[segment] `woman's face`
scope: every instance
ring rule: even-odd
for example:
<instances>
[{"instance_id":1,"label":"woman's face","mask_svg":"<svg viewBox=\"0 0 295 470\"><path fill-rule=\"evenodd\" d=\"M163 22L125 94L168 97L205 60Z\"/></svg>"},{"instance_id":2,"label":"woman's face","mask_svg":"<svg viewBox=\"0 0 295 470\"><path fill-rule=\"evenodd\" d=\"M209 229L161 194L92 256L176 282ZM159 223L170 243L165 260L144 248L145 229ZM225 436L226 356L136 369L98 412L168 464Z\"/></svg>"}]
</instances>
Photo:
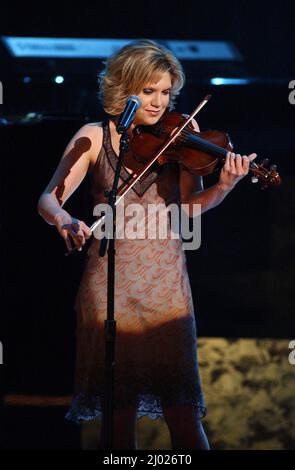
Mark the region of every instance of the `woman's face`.
<instances>
[{"instance_id":1,"label":"woman's face","mask_svg":"<svg viewBox=\"0 0 295 470\"><path fill-rule=\"evenodd\" d=\"M172 85L170 73L166 72L161 75L159 80L156 82L152 82L145 85L138 95L142 102L141 106L138 109L135 114L135 117L133 123L134 126L140 124L148 125L152 125L156 123L161 117L164 113L166 109L169 104Z\"/></svg>"}]
</instances>

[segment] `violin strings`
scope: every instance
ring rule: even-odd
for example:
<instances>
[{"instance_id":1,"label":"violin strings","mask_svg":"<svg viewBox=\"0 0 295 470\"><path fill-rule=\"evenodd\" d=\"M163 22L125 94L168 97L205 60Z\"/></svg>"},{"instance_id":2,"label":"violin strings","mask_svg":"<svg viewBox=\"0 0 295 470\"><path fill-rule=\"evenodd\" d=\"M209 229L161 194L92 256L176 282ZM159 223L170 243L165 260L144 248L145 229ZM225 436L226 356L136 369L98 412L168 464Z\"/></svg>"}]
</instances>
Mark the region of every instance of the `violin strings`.
<instances>
[{"instance_id":1,"label":"violin strings","mask_svg":"<svg viewBox=\"0 0 295 470\"><path fill-rule=\"evenodd\" d=\"M225 157L227 152L224 148L220 147L197 136L191 134L189 130L184 129L181 134L185 137L186 141L190 143L200 150L209 153L207 152L212 152L213 155L219 157Z\"/></svg>"}]
</instances>

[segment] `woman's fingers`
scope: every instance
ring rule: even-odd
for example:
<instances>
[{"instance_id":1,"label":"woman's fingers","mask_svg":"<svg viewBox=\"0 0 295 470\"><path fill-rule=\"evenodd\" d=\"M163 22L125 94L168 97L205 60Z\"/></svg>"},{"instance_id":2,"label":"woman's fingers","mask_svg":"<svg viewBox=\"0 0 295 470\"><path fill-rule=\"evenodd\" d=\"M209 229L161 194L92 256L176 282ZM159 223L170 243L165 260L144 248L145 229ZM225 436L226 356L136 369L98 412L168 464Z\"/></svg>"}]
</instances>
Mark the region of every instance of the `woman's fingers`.
<instances>
[{"instance_id":1,"label":"woman's fingers","mask_svg":"<svg viewBox=\"0 0 295 470\"><path fill-rule=\"evenodd\" d=\"M224 167L225 170L230 170L230 164L231 152L228 151L227 153L225 162Z\"/></svg>"},{"instance_id":2,"label":"woman's fingers","mask_svg":"<svg viewBox=\"0 0 295 470\"><path fill-rule=\"evenodd\" d=\"M257 157L257 154L255 153L251 153L248 157L249 160L252 161Z\"/></svg>"},{"instance_id":3,"label":"woman's fingers","mask_svg":"<svg viewBox=\"0 0 295 470\"><path fill-rule=\"evenodd\" d=\"M85 238L88 239L92 236L92 232L90 228L82 221L79 223L81 223L81 227L83 231Z\"/></svg>"},{"instance_id":4,"label":"woman's fingers","mask_svg":"<svg viewBox=\"0 0 295 470\"><path fill-rule=\"evenodd\" d=\"M67 251L72 251L73 247L69 236L67 232L68 231L64 231L65 233L63 237L65 241L67 249L69 250Z\"/></svg>"},{"instance_id":5,"label":"woman's fingers","mask_svg":"<svg viewBox=\"0 0 295 470\"><path fill-rule=\"evenodd\" d=\"M85 244L85 238L82 230L78 221L76 221L69 224L64 224L62 227L64 234L64 238L66 242L67 247L69 250L73 249L72 240L75 247L76 246L78 250L81 250L83 245Z\"/></svg>"},{"instance_id":6,"label":"woman's fingers","mask_svg":"<svg viewBox=\"0 0 295 470\"><path fill-rule=\"evenodd\" d=\"M232 152L227 152L226 160L224 165L225 169L230 171L233 174L240 175L247 174L249 170L249 166L250 162L254 160L257 156L256 152L249 155L249 156L245 155L241 156L240 154L236 154Z\"/></svg>"},{"instance_id":7,"label":"woman's fingers","mask_svg":"<svg viewBox=\"0 0 295 470\"><path fill-rule=\"evenodd\" d=\"M226 160L227 166L225 163L225 168L231 172L231 174L235 175L239 175L243 173L242 158L240 154L236 154L232 152L228 152L227 155Z\"/></svg>"},{"instance_id":8,"label":"woman's fingers","mask_svg":"<svg viewBox=\"0 0 295 470\"><path fill-rule=\"evenodd\" d=\"M77 219L64 211L60 215L56 220L56 226L58 231L62 237L65 241L68 250L70 251L74 248L77 248L78 250L82 250L82 248L85 244L87 239L92 235L92 232L88 226L84 222Z\"/></svg>"},{"instance_id":9,"label":"woman's fingers","mask_svg":"<svg viewBox=\"0 0 295 470\"><path fill-rule=\"evenodd\" d=\"M60 233L64 239L68 250L71 251L75 246L80 252L85 244L87 239L92 235L92 232L88 226L84 222L72 217L69 218L71 219L59 227Z\"/></svg>"},{"instance_id":10,"label":"woman's fingers","mask_svg":"<svg viewBox=\"0 0 295 470\"><path fill-rule=\"evenodd\" d=\"M64 239L68 250L70 251L75 247L80 250L82 249L82 245L81 241L77 235L71 228L72 227L65 227L64 229L63 227L62 235Z\"/></svg>"},{"instance_id":11,"label":"woman's fingers","mask_svg":"<svg viewBox=\"0 0 295 470\"><path fill-rule=\"evenodd\" d=\"M242 158L240 154L234 154L233 161L233 166L235 170L236 174L241 175L243 172L242 162Z\"/></svg>"}]
</instances>

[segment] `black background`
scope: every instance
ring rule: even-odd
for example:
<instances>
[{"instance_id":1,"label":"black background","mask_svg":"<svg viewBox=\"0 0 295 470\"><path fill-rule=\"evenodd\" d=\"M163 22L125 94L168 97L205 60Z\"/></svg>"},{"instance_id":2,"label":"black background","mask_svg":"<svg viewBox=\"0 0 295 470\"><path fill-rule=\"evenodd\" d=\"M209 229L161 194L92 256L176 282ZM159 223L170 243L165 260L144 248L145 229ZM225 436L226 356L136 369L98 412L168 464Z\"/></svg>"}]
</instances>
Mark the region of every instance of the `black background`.
<instances>
[{"instance_id":1,"label":"black background","mask_svg":"<svg viewBox=\"0 0 295 470\"><path fill-rule=\"evenodd\" d=\"M288 83L295 78L294 43L295 36L294 11L289 2L270 3L232 2L118 2L114 1L52 4L13 3L1 7L0 26L2 35L72 37L182 39L231 40L244 57L244 63L238 66L238 71L258 81L246 86L212 87L196 65L185 64L187 83L178 102L178 111L189 113L207 92L214 96L198 118L201 129L213 128L228 131L238 152L247 153L254 151L262 158L267 157L278 165L284 182L279 189L262 191L245 178L220 206L202 216L202 246L197 252L188 252L187 256L200 336L253 337L283 337L291 339L294 334L294 171L293 132L295 107L288 103ZM83 253L69 258L64 257L64 245L54 227L47 226L36 212L37 200L52 174L67 142L78 128L89 119L99 121L104 114L96 99L95 74L103 64L89 65L92 76L75 69L72 80L62 89L53 88L50 82L50 72L58 72L57 61L43 66L49 72L26 88L19 80L26 64L19 68L2 49L0 77L4 85L3 115L15 116L10 125L0 127L1 157L2 303L2 321L0 337L4 347L5 361L9 365L6 383L11 391L16 390L52 393L71 392L74 362L75 330L74 298L83 267ZM72 214L91 222L90 203L87 192L89 182L85 180L66 207ZM39 123L21 124L16 117L27 111L49 112L56 117ZM205 187L216 182L216 176L205 178ZM28 72L32 71L32 63L27 62Z\"/></svg>"}]
</instances>

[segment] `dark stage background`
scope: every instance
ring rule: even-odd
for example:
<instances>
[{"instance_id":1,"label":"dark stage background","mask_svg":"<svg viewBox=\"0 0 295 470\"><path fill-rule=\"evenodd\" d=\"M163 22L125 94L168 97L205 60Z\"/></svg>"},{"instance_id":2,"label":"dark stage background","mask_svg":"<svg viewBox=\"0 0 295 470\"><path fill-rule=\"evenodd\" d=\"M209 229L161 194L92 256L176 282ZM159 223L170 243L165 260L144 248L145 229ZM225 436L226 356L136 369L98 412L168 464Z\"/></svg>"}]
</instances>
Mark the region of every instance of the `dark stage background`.
<instances>
[{"instance_id":1,"label":"dark stage background","mask_svg":"<svg viewBox=\"0 0 295 470\"><path fill-rule=\"evenodd\" d=\"M295 106L288 102L288 83L295 78L294 44L295 40L295 8L288 2L220 2L206 3L194 1L172 2L121 2L112 1L75 4L20 4L1 7L0 30L2 35L57 37L186 39L231 40L244 59L236 64L184 62L187 81L176 109L189 114L205 94L212 93L212 99L198 117L199 127L224 130L230 134L238 153L258 152L259 158L268 158L278 166L283 182L281 188L262 191L246 177L221 205L202 216L202 246L197 252L187 252L189 271L196 308L199 335L205 337L294 338L294 217L295 199L294 126ZM12 60L2 44L0 52L0 79L3 84L4 103L0 105L1 199L1 273L2 287L0 339L4 350L4 365L0 366L5 375L5 391L11 393L70 394L72 390L75 348L75 315L72 308L83 265L83 253L65 259L63 242L54 227L48 226L38 215L36 209L37 199L49 180L69 139L87 121L100 121L104 115L96 97L96 73L102 69L102 61ZM72 214L91 222L90 200L87 196L89 182L87 178L65 206ZM212 86L210 77L224 75L250 79L248 85ZM52 77L61 73L67 78L62 86L52 83ZM213 184L218 176L205 177L205 186ZM33 77L30 83L23 83L24 75ZM24 120L24 114L38 113Z\"/></svg>"}]
</instances>

